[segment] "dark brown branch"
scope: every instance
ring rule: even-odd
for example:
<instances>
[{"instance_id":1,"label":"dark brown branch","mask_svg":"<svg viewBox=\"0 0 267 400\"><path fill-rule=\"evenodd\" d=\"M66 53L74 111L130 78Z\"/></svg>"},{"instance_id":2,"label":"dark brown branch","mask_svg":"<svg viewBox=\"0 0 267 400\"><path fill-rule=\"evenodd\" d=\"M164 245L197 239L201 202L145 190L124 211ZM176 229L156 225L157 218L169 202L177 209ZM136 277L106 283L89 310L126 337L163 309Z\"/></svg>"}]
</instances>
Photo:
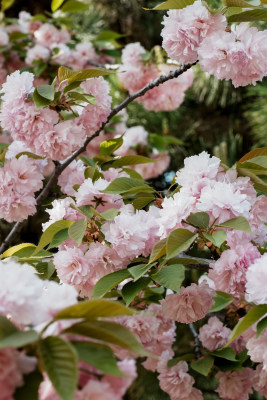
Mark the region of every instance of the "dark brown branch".
<instances>
[{"instance_id":1,"label":"dark brown branch","mask_svg":"<svg viewBox=\"0 0 267 400\"><path fill-rule=\"evenodd\" d=\"M193 323L189 323L189 327L194 338L194 347L197 360L198 359L202 357L200 346L200 343L197 331L196 331Z\"/></svg>"},{"instance_id":2,"label":"dark brown branch","mask_svg":"<svg viewBox=\"0 0 267 400\"><path fill-rule=\"evenodd\" d=\"M171 79L176 78L196 64L188 64L184 65L173 71L171 71L167 74L160 76L145 86L140 90L133 94L128 96L124 101L113 109L110 113L106 121L102 125L92 136L87 138L84 143L82 147L77 150L66 160L62 163L57 163L54 171L43 189L40 193L36 200L38 205L48 196L51 190L52 186L56 183L59 176L67 167L67 166L81 154L86 151L87 146L94 138L98 136L103 129L111 119L111 118L117 114L122 110L127 107L127 105L136 99L142 96L150 90ZM17 222L13 227L8 235L2 243L0 247L0 255L8 247L21 229L24 222L20 223Z\"/></svg>"}]
</instances>

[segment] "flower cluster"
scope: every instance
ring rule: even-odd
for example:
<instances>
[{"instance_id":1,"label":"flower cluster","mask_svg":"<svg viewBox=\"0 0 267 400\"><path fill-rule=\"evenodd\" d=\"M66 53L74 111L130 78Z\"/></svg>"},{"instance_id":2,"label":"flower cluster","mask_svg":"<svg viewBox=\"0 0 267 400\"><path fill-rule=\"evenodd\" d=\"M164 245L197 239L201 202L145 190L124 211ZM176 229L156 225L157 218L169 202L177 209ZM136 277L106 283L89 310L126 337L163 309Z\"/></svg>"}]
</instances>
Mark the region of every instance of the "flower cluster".
<instances>
[{"instance_id":1,"label":"flower cluster","mask_svg":"<svg viewBox=\"0 0 267 400\"><path fill-rule=\"evenodd\" d=\"M147 84L161 75L169 72L175 68L173 66L165 64L161 65L157 65L151 62L149 63L145 63L142 58L146 51L139 43L128 44L123 50L122 55L122 64L120 67L120 71L119 78L125 87L129 92L131 94L141 89ZM169 111L174 110L180 106L184 100L185 92L193 83L193 74L192 70L189 70L182 75L157 87L154 88L138 99L136 100L143 103L144 108L154 111Z\"/></svg>"},{"instance_id":2,"label":"flower cluster","mask_svg":"<svg viewBox=\"0 0 267 400\"><path fill-rule=\"evenodd\" d=\"M164 27L162 31L163 43L163 47L166 51L169 57L182 63L193 63L199 60L200 65L204 71L214 75L219 79L232 80L234 87L256 84L256 81L261 81L266 74L266 56L267 52L266 41L267 30L259 31L256 27L250 28L247 23L241 23L237 28L227 30L227 25L226 18L219 13L212 15L200 0L198 0L191 5L179 10L173 10L169 11L163 22Z\"/></svg>"}]
</instances>

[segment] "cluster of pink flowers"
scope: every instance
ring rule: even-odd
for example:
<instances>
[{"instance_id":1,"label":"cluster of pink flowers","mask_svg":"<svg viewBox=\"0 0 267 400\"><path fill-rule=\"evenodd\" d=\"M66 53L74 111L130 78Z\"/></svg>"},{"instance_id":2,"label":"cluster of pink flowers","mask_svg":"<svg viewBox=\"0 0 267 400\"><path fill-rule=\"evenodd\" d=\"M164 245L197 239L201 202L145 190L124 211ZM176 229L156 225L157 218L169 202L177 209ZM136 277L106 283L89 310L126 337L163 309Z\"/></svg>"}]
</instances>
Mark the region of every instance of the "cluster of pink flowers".
<instances>
[{"instance_id":1,"label":"cluster of pink flowers","mask_svg":"<svg viewBox=\"0 0 267 400\"><path fill-rule=\"evenodd\" d=\"M193 63L199 60L200 65L204 71L214 75L219 79L231 79L234 86L245 86L249 84L256 84L256 81L261 81L266 74L267 62L266 30L260 32L256 27L251 28L245 23L241 23L238 27L231 30L227 28L226 18L219 13L212 15L202 1L198 0L191 5L179 10L170 10L164 19L163 23L164 27L162 31L163 43L163 47L166 51L169 57L182 63Z\"/></svg>"},{"instance_id":2,"label":"cluster of pink flowers","mask_svg":"<svg viewBox=\"0 0 267 400\"><path fill-rule=\"evenodd\" d=\"M89 104L84 107L79 107L80 115L76 118L71 120L61 121L58 112L50 108L37 109L30 97L34 90L33 85L34 75L30 73L16 71L8 77L2 88L3 100L0 117L2 128L9 132L14 140L21 141L34 152L39 155L56 160L62 160L68 157L75 150L81 147L86 137L91 135L100 128L101 124L106 120L110 112L111 104L111 98L109 95L109 85L102 77L90 79L81 84L85 92L96 97L98 104L96 105Z\"/></svg>"},{"instance_id":3,"label":"cluster of pink flowers","mask_svg":"<svg viewBox=\"0 0 267 400\"><path fill-rule=\"evenodd\" d=\"M143 88L147 84L161 75L169 72L175 68L173 66L165 64L161 65L152 64L152 62L146 63L142 60L142 55L144 55L146 51L139 43L133 43L128 45L123 49L122 56L122 64L120 67L120 71L119 78L125 87L129 92L131 94ZM179 107L184 100L185 92L193 83L193 74L192 70L189 70L177 78L176 78L150 90L136 101L142 102L146 109L154 111L170 111Z\"/></svg>"},{"instance_id":4,"label":"cluster of pink flowers","mask_svg":"<svg viewBox=\"0 0 267 400\"><path fill-rule=\"evenodd\" d=\"M18 158L14 157L7 160L2 168L0 168L0 218L2 218L9 222L17 221L21 221L25 219L30 215L36 214L36 200L34 196L35 192L41 189L43 185L42 181L44 178L40 167L36 161L27 157L26 155L23 155Z\"/></svg>"}]
</instances>

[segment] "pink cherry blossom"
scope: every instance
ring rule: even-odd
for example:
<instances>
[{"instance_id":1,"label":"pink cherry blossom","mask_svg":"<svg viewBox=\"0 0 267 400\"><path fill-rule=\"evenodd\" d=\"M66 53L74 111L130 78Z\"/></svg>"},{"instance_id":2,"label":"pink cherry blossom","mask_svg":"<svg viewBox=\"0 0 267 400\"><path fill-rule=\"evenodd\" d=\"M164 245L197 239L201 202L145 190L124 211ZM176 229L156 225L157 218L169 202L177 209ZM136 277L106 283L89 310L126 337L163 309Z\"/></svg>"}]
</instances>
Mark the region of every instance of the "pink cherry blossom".
<instances>
[{"instance_id":1,"label":"pink cherry blossom","mask_svg":"<svg viewBox=\"0 0 267 400\"><path fill-rule=\"evenodd\" d=\"M249 302L253 302L256 304L266 304L267 302L266 286L267 280L267 255L266 253L260 257L257 257L247 270L246 275L246 298Z\"/></svg>"},{"instance_id":2,"label":"pink cherry blossom","mask_svg":"<svg viewBox=\"0 0 267 400\"><path fill-rule=\"evenodd\" d=\"M29 49L28 49L25 61L27 64L32 66L34 61L41 59L42 61L46 61L49 59L50 55L50 50L45 47L39 44L36 44L36 45Z\"/></svg>"},{"instance_id":3,"label":"pink cherry blossom","mask_svg":"<svg viewBox=\"0 0 267 400\"><path fill-rule=\"evenodd\" d=\"M244 245L238 245L233 249L226 250L222 253L220 258L212 265L208 275L213 281L215 284L216 290L224 291L232 295L238 299L244 296L246 282L247 282L246 274L249 267L256 260L260 257L260 254L256 247L249 242Z\"/></svg>"},{"instance_id":4,"label":"pink cherry blossom","mask_svg":"<svg viewBox=\"0 0 267 400\"><path fill-rule=\"evenodd\" d=\"M53 45L51 44L58 43L68 43L70 40L70 36L68 32L65 29L61 30L57 29L54 25L48 23L44 23L40 28L34 32L34 36L37 43L42 45L46 47L49 47Z\"/></svg>"},{"instance_id":5,"label":"pink cherry blossom","mask_svg":"<svg viewBox=\"0 0 267 400\"><path fill-rule=\"evenodd\" d=\"M223 32L226 27L226 18L220 14L212 15L202 3L201 1L196 1L191 5L179 10L170 10L164 18L163 23L164 27L161 33L163 40L162 46L166 51L169 57L182 63L194 63L198 58L198 49L203 39L215 31Z\"/></svg>"},{"instance_id":6,"label":"pink cherry blossom","mask_svg":"<svg viewBox=\"0 0 267 400\"><path fill-rule=\"evenodd\" d=\"M167 295L165 299L161 301L163 312L167 317L181 323L187 323L194 322L203 318L207 313L211 307L213 303L213 298L215 293L207 284L203 283L200 286L193 283L189 286L185 287L181 287L180 294L171 294Z\"/></svg>"},{"instance_id":7,"label":"pink cherry blossom","mask_svg":"<svg viewBox=\"0 0 267 400\"><path fill-rule=\"evenodd\" d=\"M136 367L136 363L134 359L125 359L123 360L118 362L118 366L120 369L125 375L125 377L118 377L110 375L107 375L102 378L101 382L107 382L113 391L116 396L121 399L125 394L128 388L130 387L134 380L137 376Z\"/></svg>"},{"instance_id":8,"label":"pink cherry blossom","mask_svg":"<svg viewBox=\"0 0 267 400\"><path fill-rule=\"evenodd\" d=\"M158 378L161 389L166 392L170 395L171 400L184 400L188 399L193 389L193 385L194 381L193 377L188 374L188 367L186 361L180 361L174 366L169 368L161 369Z\"/></svg>"},{"instance_id":9,"label":"pink cherry blossom","mask_svg":"<svg viewBox=\"0 0 267 400\"><path fill-rule=\"evenodd\" d=\"M227 342L231 333L231 330L223 325L221 321L215 316L210 318L207 324L203 325L199 330L199 338L203 346L209 350L209 351L213 351L224 346Z\"/></svg>"},{"instance_id":10,"label":"pink cherry blossom","mask_svg":"<svg viewBox=\"0 0 267 400\"><path fill-rule=\"evenodd\" d=\"M86 131L87 136L91 136L93 134L101 127L102 123L106 121L111 110L111 103L112 99L109 93L110 90L108 82L105 81L103 77L99 77L86 80L86 81L81 84L81 88L87 93L95 97L98 105L89 104L85 106L82 110L81 116L79 118L80 123L81 123Z\"/></svg>"},{"instance_id":11,"label":"pink cherry blossom","mask_svg":"<svg viewBox=\"0 0 267 400\"><path fill-rule=\"evenodd\" d=\"M60 185L62 192L70 196L75 196L77 193L73 188L74 185L82 185L85 180L84 174L85 168L84 163L80 160L76 161L75 159L61 174L58 179L58 184Z\"/></svg>"},{"instance_id":12,"label":"pink cherry blossom","mask_svg":"<svg viewBox=\"0 0 267 400\"><path fill-rule=\"evenodd\" d=\"M253 386L256 391L261 395L265 397L267 397L267 370L264 370L262 364L259 364L254 372Z\"/></svg>"},{"instance_id":13,"label":"pink cherry blossom","mask_svg":"<svg viewBox=\"0 0 267 400\"><path fill-rule=\"evenodd\" d=\"M250 338L247 342L246 346L248 351L248 355L250 356L251 360L255 362L259 362L263 363L262 367L264 371L267 371L267 329L264 329L263 331L258 337L254 336Z\"/></svg>"},{"instance_id":14,"label":"pink cherry blossom","mask_svg":"<svg viewBox=\"0 0 267 400\"><path fill-rule=\"evenodd\" d=\"M87 178L81 185L78 190L76 194L76 200L78 206L87 205L91 205L96 208L98 212L102 212L110 208L119 208L123 205L122 200L120 195L113 194L107 193L102 193L101 191L105 190L110 183L100 177L97 181L93 182L91 178Z\"/></svg>"},{"instance_id":15,"label":"pink cherry blossom","mask_svg":"<svg viewBox=\"0 0 267 400\"><path fill-rule=\"evenodd\" d=\"M1 389L0 394L0 400L4 400L14 398L12 397L17 387L23 386L23 378L22 373L19 368L19 353L16 349L10 348L0 349L0 385Z\"/></svg>"},{"instance_id":16,"label":"pink cherry blossom","mask_svg":"<svg viewBox=\"0 0 267 400\"><path fill-rule=\"evenodd\" d=\"M244 369L231 372L232 371L222 372L218 372L216 376L219 380L219 385L216 390L219 394L220 398L223 400L248 400L249 396L252 392L253 376L253 370L249 368L244 368Z\"/></svg>"}]
</instances>

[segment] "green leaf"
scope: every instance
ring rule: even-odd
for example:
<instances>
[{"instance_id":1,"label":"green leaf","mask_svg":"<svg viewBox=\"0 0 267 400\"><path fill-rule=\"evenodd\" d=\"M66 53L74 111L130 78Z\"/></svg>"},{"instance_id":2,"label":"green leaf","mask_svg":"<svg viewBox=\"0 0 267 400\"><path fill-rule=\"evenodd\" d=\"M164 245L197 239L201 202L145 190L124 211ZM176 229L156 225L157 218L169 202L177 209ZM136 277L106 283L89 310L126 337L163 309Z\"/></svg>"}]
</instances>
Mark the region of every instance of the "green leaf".
<instances>
[{"instance_id":1,"label":"green leaf","mask_svg":"<svg viewBox=\"0 0 267 400\"><path fill-rule=\"evenodd\" d=\"M140 343L132 333L122 325L113 322L105 321L93 321L89 322L88 321L75 324L68 328L63 332L67 333L71 333L81 335L87 337L93 338L103 342L111 343L130 350L142 355L146 355L149 354L145 351Z\"/></svg>"},{"instance_id":2,"label":"green leaf","mask_svg":"<svg viewBox=\"0 0 267 400\"><path fill-rule=\"evenodd\" d=\"M226 232L223 230L221 230L216 232L211 235L205 232L203 232L203 235L207 240L212 242L216 247L220 248L222 244L226 241Z\"/></svg>"},{"instance_id":3,"label":"green leaf","mask_svg":"<svg viewBox=\"0 0 267 400\"><path fill-rule=\"evenodd\" d=\"M132 205L133 205L135 209L141 210L142 209L151 202L155 200L155 196L151 193L144 192L140 192L136 194L136 198L132 201Z\"/></svg>"},{"instance_id":4,"label":"green leaf","mask_svg":"<svg viewBox=\"0 0 267 400\"><path fill-rule=\"evenodd\" d=\"M14 400L23 400L27 399L34 400L39 400L39 388L40 384L43 380L43 375L37 370L36 370L26 375L23 375L23 379L24 383L22 387L17 388L13 396L14 396Z\"/></svg>"},{"instance_id":5,"label":"green leaf","mask_svg":"<svg viewBox=\"0 0 267 400\"><path fill-rule=\"evenodd\" d=\"M32 255L36 254L52 241L52 240L56 234L60 231L65 228L69 228L73 223L73 221L67 220L59 220L61 221L57 221L49 226L43 233L41 237L38 245L35 249L34 253Z\"/></svg>"},{"instance_id":6,"label":"green leaf","mask_svg":"<svg viewBox=\"0 0 267 400\"><path fill-rule=\"evenodd\" d=\"M224 0L224 4L228 7L234 7L247 8L251 8L255 7L255 6L243 0Z\"/></svg>"},{"instance_id":7,"label":"green leaf","mask_svg":"<svg viewBox=\"0 0 267 400\"><path fill-rule=\"evenodd\" d=\"M79 246L81 245L83 237L84 237L86 231L87 225L87 218L83 218L85 219L81 219L75 222L69 227L68 232L70 238L74 240L77 244Z\"/></svg>"},{"instance_id":8,"label":"green leaf","mask_svg":"<svg viewBox=\"0 0 267 400\"><path fill-rule=\"evenodd\" d=\"M59 83L63 82L63 81L67 80L74 75L75 75L75 71L74 71L69 68L62 66L60 66L58 70L58 75Z\"/></svg>"},{"instance_id":9,"label":"green leaf","mask_svg":"<svg viewBox=\"0 0 267 400\"><path fill-rule=\"evenodd\" d=\"M33 93L33 98L35 105L37 109L40 109L47 106L51 104L51 101L41 96L38 92L37 88L36 88Z\"/></svg>"},{"instance_id":10,"label":"green leaf","mask_svg":"<svg viewBox=\"0 0 267 400\"><path fill-rule=\"evenodd\" d=\"M94 69L88 69L77 71L74 72L68 79L68 83L70 83L78 81L83 81L88 79L97 77L102 76L114 74L116 72L112 71L106 70L102 68L96 68Z\"/></svg>"},{"instance_id":11,"label":"green leaf","mask_svg":"<svg viewBox=\"0 0 267 400\"><path fill-rule=\"evenodd\" d=\"M229 294L224 292L218 291L216 291L217 294L215 298L213 299L215 302L212 307L211 306L210 312L217 312L223 309L233 302L234 298Z\"/></svg>"},{"instance_id":12,"label":"green leaf","mask_svg":"<svg viewBox=\"0 0 267 400\"><path fill-rule=\"evenodd\" d=\"M54 90L52 86L50 85L39 85L41 86L37 86L36 89L39 95L46 99L51 101L54 100Z\"/></svg>"},{"instance_id":13,"label":"green leaf","mask_svg":"<svg viewBox=\"0 0 267 400\"><path fill-rule=\"evenodd\" d=\"M214 358L210 356L206 356L205 358L191 362L190 366L191 366L192 369L205 376L209 376L208 375L210 371L213 366L214 362Z\"/></svg>"},{"instance_id":14,"label":"green leaf","mask_svg":"<svg viewBox=\"0 0 267 400\"><path fill-rule=\"evenodd\" d=\"M101 192L105 193L120 194L128 191L133 188L138 187L140 187L140 180L131 178L124 177L120 177L115 179L110 183L106 189Z\"/></svg>"},{"instance_id":15,"label":"green leaf","mask_svg":"<svg viewBox=\"0 0 267 400\"><path fill-rule=\"evenodd\" d=\"M40 278L46 280L50 280L55 271L55 267L52 261L49 262L41 262L37 264L34 264L34 268L35 268Z\"/></svg>"},{"instance_id":16,"label":"green leaf","mask_svg":"<svg viewBox=\"0 0 267 400\"><path fill-rule=\"evenodd\" d=\"M226 345L227 346L235 339L238 337L252 325L258 321L262 317L267 313L267 305L257 305L250 309L246 315L238 323L234 328L230 337L230 339Z\"/></svg>"},{"instance_id":17,"label":"green leaf","mask_svg":"<svg viewBox=\"0 0 267 400\"><path fill-rule=\"evenodd\" d=\"M130 168L124 168L126 167L122 168L122 170L128 174L131 178L138 179L143 182L144 182L144 180L142 176L137 172L135 170Z\"/></svg>"},{"instance_id":18,"label":"green leaf","mask_svg":"<svg viewBox=\"0 0 267 400\"><path fill-rule=\"evenodd\" d=\"M141 290L142 290L148 286L151 281L151 279L149 278L143 277L134 282L135 281L131 281L126 284L122 289L121 293L127 307L131 303Z\"/></svg>"},{"instance_id":19,"label":"green leaf","mask_svg":"<svg viewBox=\"0 0 267 400\"><path fill-rule=\"evenodd\" d=\"M116 150L122 146L123 142L123 136L119 136L121 137L111 139L106 141L103 141L100 145L100 155L110 155Z\"/></svg>"},{"instance_id":20,"label":"green leaf","mask_svg":"<svg viewBox=\"0 0 267 400\"><path fill-rule=\"evenodd\" d=\"M209 264L209 262L207 260L200 258L195 257L195 258L178 257L168 262L170 264L172 262L176 264L190 265L191 264Z\"/></svg>"},{"instance_id":21,"label":"green leaf","mask_svg":"<svg viewBox=\"0 0 267 400\"><path fill-rule=\"evenodd\" d=\"M46 158L41 156L40 156L33 153L26 151L25 151L18 153L16 156L17 160L18 159L23 155L25 155L29 157L30 158L38 160L42 159L42 160Z\"/></svg>"},{"instance_id":22,"label":"green leaf","mask_svg":"<svg viewBox=\"0 0 267 400\"><path fill-rule=\"evenodd\" d=\"M156 162L158 161L139 155L129 155L118 158L112 161L108 161L108 162L103 164L101 168L105 171L109 168L119 168L124 166L133 165L143 164Z\"/></svg>"},{"instance_id":23,"label":"green leaf","mask_svg":"<svg viewBox=\"0 0 267 400\"><path fill-rule=\"evenodd\" d=\"M77 92L73 92L73 91L68 93L69 98L70 98L77 101L78 103L85 102L95 105L97 105L97 101L95 97L91 95L84 93L84 94Z\"/></svg>"},{"instance_id":24,"label":"green leaf","mask_svg":"<svg viewBox=\"0 0 267 400\"><path fill-rule=\"evenodd\" d=\"M109 317L109 318L117 316L126 315L132 315L135 313L123 305L117 302L112 301L103 299L96 299L92 300L84 301L68 307L60 311L54 318L55 320L64 319L71 319L82 318L91 320L95 320L99 318Z\"/></svg>"},{"instance_id":25,"label":"green leaf","mask_svg":"<svg viewBox=\"0 0 267 400\"><path fill-rule=\"evenodd\" d=\"M62 6L61 11L71 13L85 11L88 9L88 4L84 3L80 1L73 0L69 0Z\"/></svg>"},{"instance_id":26,"label":"green leaf","mask_svg":"<svg viewBox=\"0 0 267 400\"><path fill-rule=\"evenodd\" d=\"M64 0L52 0L51 4L51 8L52 12L54 12L63 4Z\"/></svg>"},{"instance_id":27,"label":"green leaf","mask_svg":"<svg viewBox=\"0 0 267 400\"><path fill-rule=\"evenodd\" d=\"M165 238L156 243L153 248L150 256L149 263L152 263L161 257L166 254L166 248L167 238Z\"/></svg>"},{"instance_id":28,"label":"green leaf","mask_svg":"<svg viewBox=\"0 0 267 400\"><path fill-rule=\"evenodd\" d=\"M49 250L55 247L57 247L61 244L67 239L69 238L69 235L68 228L65 228L60 231L56 233L47 249Z\"/></svg>"},{"instance_id":29,"label":"green leaf","mask_svg":"<svg viewBox=\"0 0 267 400\"><path fill-rule=\"evenodd\" d=\"M5 251L1 256L1 258L5 258L10 257L14 255L20 251L23 250L30 250L30 254L32 254L33 250L37 247L33 244L31 243L21 243L21 244L13 246Z\"/></svg>"},{"instance_id":30,"label":"green leaf","mask_svg":"<svg viewBox=\"0 0 267 400\"><path fill-rule=\"evenodd\" d=\"M257 336L259 336L263 330L267 327L267 316L261 320L257 325Z\"/></svg>"},{"instance_id":31,"label":"green leaf","mask_svg":"<svg viewBox=\"0 0 267 400\"><path fill-rule=\"evenodd\" d=\"M130 277L130 273L127 269L123 269L123 270L116 271L103 277L98 281L94 287L93 292L93 298L100 298L104 296L107 292L115 287L121 282L126 279Z\"/></svg>"},{"instance_id":32,"label":"green leaf","mask_svg":"<svg viewBox=\"0 0 267 400\"><path fill-rule=\"evenodd\" d=\"M134 281L136 281L146 273L154 264L153 265L149 264L138 264L128 269L129 272L134 279Z\"/></svg>"},{"instance_id":33,"label":"green leaf","mask_svg":"<svg viewBox=\"0 0 267 400\"><path fill-rule=\"evenodd\" d=\"M191 213L187 219L186 221L192 225L197 228L205 229L208 227L210 218L208 214L204 212L198 212L196 213Z\"/></svg>"},{"instance_id":34,"label":"green leaf","mask_svg":"<svg viewBox=\"0 0 267 400\"><path fill-rule=\"evenodd\" d=\"M164 2L153 8L153 10L160 10L177 9L181 9L186 7L189 5L193 4L195 0L168 0Z\"/></svg>"},{"instance_id":35,"label":"green leaf","mask_svg":"<svg viewBox=\"0 0 267 400\"><path fill-rule=\"evenodd\" d=\"M185 278L185 268L183 265L177 264L172 264L164 267L158 272L155 274L151 275L151 278L156 282L161 285L178 293L180 292L180 288L182 283Z\"/></svg>"},{"instance_id":36,"label":"green leaf","mask_svg":"<svg viewBox=\"0 0 267 400\"><path fill-rule=\"evenodd\" d=\"M250 233L252 233L249 223L245 217L241 216L234 218L227 221L216 226L234 229L239 230Z\"/></svg>"},{"instance_id":37,"label":"green leaf","mask_svg":"<svg viewBox=\"0 0 267 400\"><path fill-rule=\"evenodd\" d=\"M3 12L7 10L9 8L14 4L15 0L1 0L1 12Z\"/></svg>"},{"instance_id":38,"label":"green leaf","mask_svg":"<svg viewBox=\"0 0 267 400\"><path fill-rule=\"evenodd\" d=\"M103 31L97 36L96 41L103 41L114 40L127 36L124 34L120 34L116 32L110 30L106 30L104 31Z\"/></svg>"},{"instance_id":39,"label":"green leaf","mask_svg":"<svg viewBox=\"0 0 267 400\"><path fill-rule=\"evenodd\" d=\"M173 258L174 257L184 251L188 249L198 236L198 235L193 233L187 229L179 228L171 232L167 239L166 247L167 253L167 259Z\"/></svg>"},{"instance_id":40,"label":"green leaf","mask_svg":"<svg viewBox=\"0 0 267 400\"><path fill-rule=\"evenodd\" d=\"M77 387L78 378L77 357L75 350L70 343L57 336L49 336L38 343L38 352L40 361L55 389L59 396L64 400L73 400L74 394Z\"/></svg>"},{"instance_id":41,"label":"green leaf","mask_svg":"<svg viewBox=\"0 0 267 400\"><path fill-rule=\"evenodd\" d=\"M101 213L101 216L106 220L110 221L114 219L119 213L119 211L117 209L111 208Z\"/></svg>"},{"instance_id":42,"label":"green leaf","mask_svg":"<svg viewBox=\"0 0 267 400\"><path fill-rule=\"evenodd\" d=\"M71 204L70 207L75 209L80 212L84 215L90 219L92 218L94 214L93 214L91 206L89 205L77 207L73 204Z\"/></svg>"},{"instance_id":43,"label":"green leaf","mask_svg":"<svg viewBox=\"0 0 267 400\"><path fill-rule=\"evenodd\" d=\"M236 358L236 354L234 350L232 348L228 347L224 347L224 348L217 350L210 354L216 357L222 358L230 361L234 361L234 362L238 361Z\"/></svg>"},{"instance_id":44,"label":"green leaf","mask_svg":"<svg viewBox=\"0 0 267 400\"><path fill-rule=\"evenodd\" d=\"M15 42L22 39L27 38L28 38L28 34L23 33L18 31L16 31L12 32L9 36L10 43L11 42Z\"/></svg>"},{"instance_id":45,"label":"green leaf","mask_svg":"<svg viewBox=\"0 0 267 400\"><path fill-rule=\"evenodd\" d=\"M237 22L258 21L267 21L267 9L261 8L263 9L256 9L242 12L242 13L231 15L228 19L228 23Z\"/></svg>"},{"instance_id":46,"label":"green leaf","mask_svg":"<svg viewBox=\"0 0 267 400\"><path fill-rule=\"evenodd\" d=\"M118 376L125 376L119 368L118 368L116 359L111 349L107 346L100 344L92 342L86 341L81 342L72 342L72 346L73 345L78 355L79 360L87 363L102 371L107 374Z\"/></svg>"},{"instance_id":47,"label":"green leaf","mask_svg":"<svg viewBox=\"0 0 267 400\"><path fill-rule=\"evenodd\" d=\"M11 347L18 348L16 347L21 347L34 342L38 340L38 336L37 332L33 331L34 330L22 331L18 330L9 320L2 316L0 316L0 348Z\"/></svg>"}]
</instances>

